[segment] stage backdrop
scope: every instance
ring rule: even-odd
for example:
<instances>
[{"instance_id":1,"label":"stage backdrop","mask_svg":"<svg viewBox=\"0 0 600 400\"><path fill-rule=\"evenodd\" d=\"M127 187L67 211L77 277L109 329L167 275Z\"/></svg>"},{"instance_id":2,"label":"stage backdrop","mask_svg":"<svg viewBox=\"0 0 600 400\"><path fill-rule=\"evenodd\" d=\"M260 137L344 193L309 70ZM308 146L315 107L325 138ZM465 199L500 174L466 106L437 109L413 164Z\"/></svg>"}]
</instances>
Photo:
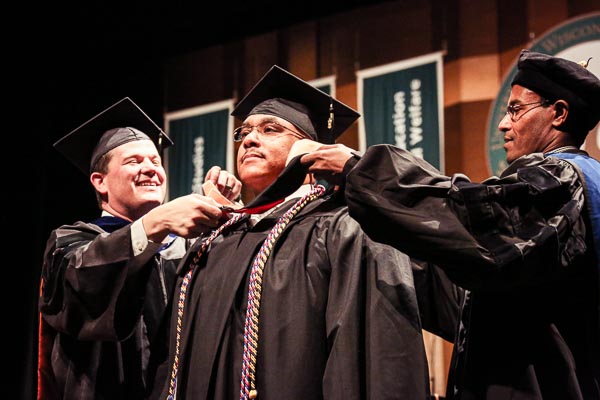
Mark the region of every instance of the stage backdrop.
<instances>
[{"instance_id":1,"label":"stage backdrop","mask_svg":"<svg viewBox=\"0 0 600 400\"><path fill-rule=\"evenodd\" d=\"M359 146L361 151L374 144L389 143L408 150L432 164L443 172L444 168L443 149L443 86L442 53L438 52L394 63L358 71L357 76L359 111L363 117L359 121Z\"/></svg>"},{"instance_id":2,"label":"stage backdrop","mask_svg":"<svg viewBox=\"0 0 600 400\"><path fill-rule=\"evenodd\" d=\"M218 102L165 114L165 122L166 132L176 145L166 149L165 162L168 175L168 198L171 199L194 192L201 193L200 188L204 180L204 176L210 167L217 165L230 172L234 173L233 154L233 141L232 137L233 125L233 119L230 115L233 108L233 99Z\"/></svg>"}]
</instances>

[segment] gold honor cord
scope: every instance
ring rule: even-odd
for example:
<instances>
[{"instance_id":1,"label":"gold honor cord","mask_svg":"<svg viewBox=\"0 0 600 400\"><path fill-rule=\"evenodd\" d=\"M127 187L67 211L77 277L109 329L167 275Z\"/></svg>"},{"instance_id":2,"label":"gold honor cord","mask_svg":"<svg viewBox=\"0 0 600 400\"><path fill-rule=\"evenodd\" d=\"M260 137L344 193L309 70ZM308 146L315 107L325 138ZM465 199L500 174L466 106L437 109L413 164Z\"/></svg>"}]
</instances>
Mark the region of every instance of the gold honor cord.
<instances>
[{"instance_id":1,"label":"gold honor cord","mask_svg":"<svg viewBox=\"0 0 600 400\"><path fill-rule=\"evenodd\" d=\"M256 399L258 395L256 387L256 364L258 349L258 338L259 318L263 271L267 260L277 240L292 218L303 208L309 203L321 196L326 192L325 187L321 185L315 185L312 190L292 206L285 214L280 217L278 221L269 233L253 262L249 282L248 299L244 333L244 349L242 363L242 372L240 394L240 400L247 400Z\"/></svg>"},{"instance_id":2,"label":"gold honor cord","mask_svg":"<svg viewBox=\"0 0 600 400\"><path fill-rule=\"evenodd\" d=\"M184 277L181 286L179 295L177 316L176 339L175 352L169 385L169 393L167 397L168 400L173 400L176 398L178 366L179 362L180 344L181 336L183 328L183 317L187 292L187 288L190 282L194 271L200 260L201 256L206 250L215 238L219 236L225 229L235 224L248 214L237 214L212 232L210 236L205 239L193 259L188 271Z\"/></svg>"},{"instance_id":3,"label":"gold honor cord","mask_svg":"<svg viewBox=\"0 0 600 400\"><path fill-rule=\"evenodd\" d=\"M258 322L262 284L262 277L265 264L276 241L292 218L306 205L324 194L326 190L324 186L317 184L313 189L296 203L282 216L271 230L253 262L249 284L248 303L244 333L244 351L242 363L242 373L240 399L256 399L258 394L255 385L255 376L258 335ZM217 237L226 229L245 218L249 214L237 214L214 231L203 242L200 249L196 253L182 282L179 295L177 317L175 353L169 383L169 393L166 400L176 400L177 380L180 350L180 344L183 328L183 317L188 286L194 271L198 264L202 255L213 241Z\"/></svg>"}]
</instances>

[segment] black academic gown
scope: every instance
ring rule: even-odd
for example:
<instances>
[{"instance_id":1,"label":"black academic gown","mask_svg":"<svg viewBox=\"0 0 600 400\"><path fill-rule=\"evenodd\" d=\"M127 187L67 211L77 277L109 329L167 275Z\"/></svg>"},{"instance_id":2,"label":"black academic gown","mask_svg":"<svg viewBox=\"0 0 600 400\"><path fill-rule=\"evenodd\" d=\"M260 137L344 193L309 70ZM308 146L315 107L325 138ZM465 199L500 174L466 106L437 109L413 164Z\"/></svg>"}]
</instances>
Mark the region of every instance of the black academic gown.
<instances>
[{"instance_id":1,"label":"black academic gown","mask_svg":"<svg viewBox=\"0 0 600 400\"><path fill-rule=\"evenodd\" d=\"M348 173L345 192L351 214L373 239L390 244L414 256L443 265L450 278L469 290L461 315L462 325L455 346L447 396L453 399L600 399L600 314L598 266L591 234L585 184L577 170L567 162L539 154L523 157L511 164L501 177L492 177L480 184L470 182L464 175L444 176L429 164L405 151L388 145L377 145L368 149L363 157ZM384 234L383 225L395 231L394 235Z\"/></svg>"},{"instance_id":2,"label":"black academic gown","mask_svg":"<svg viewBox=\"0 0 600 400\"><path fill-rule=\"evenodd\" d=\"M137 257L132 254L130 223L107 223L114 217L103 217L103 228L95 224L79 222L73 225L60 227L50 234L45 252L39 303L41 320L40 329L39 398L45 400L65 399L90 400L131 400L147 398L159 379L159 391L165 378L157 376L158 365L165 360L167 353L166 329L168 325L169 296L174 287L176 266L186 251L185 239L178 238L166 249L157 254L158 245L152 244Z\"/></svg>"},{"instance_id":3,"label":"black academic gown","mask_svg":"<svg viewBox=\"0 0 600 400\"><path fill-rule=\"evenodd\" d=\"M259 324L256 388L259 400L308 399L427 399L429 394L428 370L419 315L420 304L432 331L453 337L458 309L457 294L436 271L421 264L414 275L410 258L391 247L371 241L348 214L346 208L335 201L318 199L305 207L290 223L273 249L264 269ZM244 324L247 306L249 270L257 252L279 216L291 206L289 201L252 227L245 221L216 239L197 267L188 286L183 316L177 400L228 400L240 398ZM440 292L438 299L423 290L418 305L414 279ZM181 275L186 272L198 246L198 240L182 264ZM173 317L170 358L173 363L177 317ZM175 303L172 316L178 315ZM439 314L428 313L435 308Z\"/></svg>"}]
</instances>

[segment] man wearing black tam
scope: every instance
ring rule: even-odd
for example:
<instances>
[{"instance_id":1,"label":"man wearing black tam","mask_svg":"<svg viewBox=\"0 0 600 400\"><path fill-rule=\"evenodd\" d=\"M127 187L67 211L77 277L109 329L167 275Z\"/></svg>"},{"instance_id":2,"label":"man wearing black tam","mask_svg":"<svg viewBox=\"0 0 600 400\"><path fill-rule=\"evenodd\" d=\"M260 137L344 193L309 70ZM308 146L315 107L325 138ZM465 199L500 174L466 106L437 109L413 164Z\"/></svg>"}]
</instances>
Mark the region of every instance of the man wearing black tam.
<instances>
[{"instance_id":1,"label":"man wearing black tam","mask_svg":"<svg viewBox=\"0 0 600 400\"><path fill-rule=\"evenodd\" d=\"M51 232L44 254L39 304L40 314L38 381L38 400L142 400L160 392L166 369L158 369L166 356L166 330L176 267L194 237L216 225L223 215L214 199L196 194L184 196L165 203L166 175L159 150L173 144L161 129L129 98L124 98L91 119L58 141L54 146L89 178L95 190L102 216L92 221L63 225ZM236 177L214 166L206 177L232 199L238 195L242 186ZM231 192L224 189L224 185L234 186Z\"/></svg>"},{"instance_id":2,"label":"man wearing black tam","mask_svg":"<svg viewBox=\"0 0 600 400\"><path fill-rule=\"evenodd\" d=\"M469 290L461 315L461 332L457 335L446 396L450 399L594 400L600 397L600 163L580 149L587 134L600 121L600 81L584 65L560 58L523 50L520 55L505 115L498 127L504 134L506 156L510 166L500 175L475 184L462 174L446 177L428 163L397 147L381 145L371 147L358 162L342 145L327 146L302 158L312 171L347 172L345 192L350 212L372 239L392 245L415 257L440 264L454 282ZM384 227L396 230L396 235L386 235Z\"/></svg>"},{"instance_id":3,"label":"man wearing black tam","mask_svg":"<svg viewBox=\"0 0 600 400\"><path fill-rule=\"evenodd\" d=\"M194 244L180 265L171 329L170 350L171 374L163 395L167 399L221 400L242 399L278 400L285 399L319 400L324 399L427 399L429 395L428 369L422 334L423 327L452 341L461 292L451 285L440 270L425 264L416 265L405 255L392 247L371 241L349 215L341 197L310 178L302 185L307 174L295 155L307 151L305 145L320 146L319 142L334 142L359 116L354 110L275 65L237 105L232 114L243 121L232 137L238 142L237 169L241 181L255 198L242 210L238 209L227 223Z\"/></svg>"}]
</instances>

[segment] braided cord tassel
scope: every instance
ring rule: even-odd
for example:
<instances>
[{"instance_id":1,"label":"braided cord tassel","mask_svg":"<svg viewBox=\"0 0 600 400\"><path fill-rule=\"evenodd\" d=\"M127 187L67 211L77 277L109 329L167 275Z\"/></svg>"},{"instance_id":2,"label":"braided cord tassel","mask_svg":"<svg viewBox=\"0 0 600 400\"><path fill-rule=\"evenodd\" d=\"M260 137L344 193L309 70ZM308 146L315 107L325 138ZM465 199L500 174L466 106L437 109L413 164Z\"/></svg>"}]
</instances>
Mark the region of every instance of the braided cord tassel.
<instances>
[{"instance_id":1,"label":"braided cord tassel","mask_svg":"<svg viewBox=\"0 0 600 400\"><path fill-rule=\"evenodd\" d=\"M276 241L292 218L307 204L321 196L325 193L325 188L320 185L316 185L309 193L304 196L297 202L283 215L279 219L268 235L253 262L249 282L248 298L244 334L244 347L242 363L242 369L240 399L243 400L255 399L258 394L255 385L256 362L258 349L258 334L260 303L261 298L263 273L265 264L273 248Z\"/></svg>"},{"instance_id":2,"label":"braided cord tassel","mask_svg":"<svg viewBox=\"0 0 600 400\"><path fill-rule=\"evenodd\" d=\"M176 395L177 385L177 378L179 359L181 334L183 329L183 317L188 286L194 271L199 262L202 255L216 237L220 235L225 229L233 225L243 218L246 214L237 214L213 231L204 241L199 249L193 258L188 271L183 279L180 289L178 304L177 317L176 339L175 354L169 384L169 394L166 400L174 400Z\"/></svg>"}]
</instances>

